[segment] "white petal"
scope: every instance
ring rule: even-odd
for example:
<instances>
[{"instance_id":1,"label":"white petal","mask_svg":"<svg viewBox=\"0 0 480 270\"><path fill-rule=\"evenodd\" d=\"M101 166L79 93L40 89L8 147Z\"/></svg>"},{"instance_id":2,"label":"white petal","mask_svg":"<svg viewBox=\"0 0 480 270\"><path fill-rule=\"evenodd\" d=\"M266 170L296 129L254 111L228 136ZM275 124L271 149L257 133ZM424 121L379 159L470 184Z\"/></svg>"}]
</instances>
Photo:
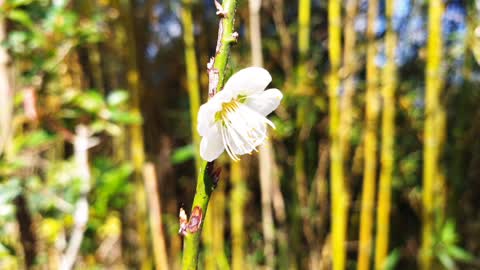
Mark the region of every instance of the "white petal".
<instances>
[{"instance_id":1,"label":"white petal","mask_svg":"<svg viewBox=\"0 0 480 270\"><path fill-rule=\"evenodd\" d=\"M241 70L231 76L226 83L223 91L227 91L232 92L234 96L243 95L247 95L264 90L267 86L272 80L272 78L268 71L262 68L258 67L250 67Z\"/></svg>"},{"instance_id":2,"label":"white petal","mask_svg":"<svg viewBox=\"0 0 480 270\"><path fill-rule=\"evenodd\" d=\"M197 116L197 130L200 135L201 136L205 136L210 128L210 127L214 125L215 121L215 116L217 112L221 110L223 102L219 98L215 98L219 93L213 98L212 98L206 103L200 106Z\"/></svg>"},{"instance_id":3,"label":"white petal","mask_svg":"<svg viewBox=\"0 0 480 270\"><path fill-rule=\"evenodd\" d=\"M220 132L216 124L208 130L207 135L202 138L200 145L200 156L205 160L210 162L214 160L220 156L220 154L224 151L224 147Z\"/></svg>"},{"instance_id":4,"label":"white petal","mask_svg":"<svg viewBox=\"0 0 480 270\"><path fill-rule=\"evenodd\" d=\"M266 131L267 119L263 116L246 106L241 104L239 107L239 111L235 113L229 114L230 121L227 124L227 129L223 133L223 137L227 145L233 156L246 154L256 150L256 147L263 143L267 136Z\"/></svg>"},{"instance_id":5,"label":"white petal","mask_svg":"<svg viewBox=\"0 0 480 270\"><path fill-rule=\"evenodd\" d=\"M268 89L268 90L252 95L248 96L244 104L252 109L265 116L269 114L273 111L279 106L280 102L284 95L277 89Z\"/></svg>"}]
</instances>

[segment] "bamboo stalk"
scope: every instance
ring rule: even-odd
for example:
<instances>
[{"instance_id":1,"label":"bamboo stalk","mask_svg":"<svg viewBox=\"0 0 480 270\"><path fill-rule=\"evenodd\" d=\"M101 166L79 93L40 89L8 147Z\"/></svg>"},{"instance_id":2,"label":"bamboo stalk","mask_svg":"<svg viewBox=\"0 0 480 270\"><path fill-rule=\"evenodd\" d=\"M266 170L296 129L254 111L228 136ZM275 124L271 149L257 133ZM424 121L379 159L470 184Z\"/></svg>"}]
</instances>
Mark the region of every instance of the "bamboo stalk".
<instances>
[{"instance_id":1,"label":"bamboo stalk","mask_svg":"<svg viewBox=\"0 0 480 270\"><path fill-rule=\"evenodd\" d=\"M212 245L212 254L214 258L217 267L213 269L222 269L228 270L230 269L228 260L225 253L225 244L224 237L226 220L225 219L225 202L226 204L225 189L226 184L224 180L220 180L215 193L212 199L211 205L215 207L211 209L213 211L212 220L213 225L212 226L214 233L212 233L213 238Z\"/></svg>"},{"instance_id":2,"label":"bamboo stalk","mask_svg":"<svg viewBox=\"0 0 480 270\"><path fill-rule=\"evenodd\" d=\"M281 55L282 65L283 70L286 76L286 81L288 82L290 81L293 67L292 60L292 40L285 21L283 13L285 9L284 8L284 0L272 0L271 5L273 18L276 28L278 32L281 45L282 49Z\"/></svg>"},{"instance_id":3,"label":"bamboo stalk","mask_svg":"<svg viewBox=\"0 0 480 270\"><path fill-rule=\"evenodd\" d=\"M273 220L272 201L272 185L274 174L275 163L271 140L267 140L260 146L259 153L259 162L261 195L262 215L262 226L264 242L264 252L267 263L266 269L273 269L275 266L275 258L274 254L275 250L275 229ZM261 0L249 0L249 15L250 37L252 65L255 66L263 66L263 59L261 37L261 33L260 10L262 2Z\"/></svg>"},{"instance_id":4,"label":"bamboo stalk","mask_svg":"<svg viewBox=\"0 0 480 270\"><path fill-rule=\"evenodd\" d=\"M246 182L243 176L241 163L233 161L231 164L231 177L230 177L232 186L230 206L231 220L232 255L232 270L240 270L245 269L245 251L244 251L246 235L244 228L244 211L247 193L247 189Z\"/></svg>"},{"instance_id":5,"label":"bamboo stalk","mask_svg":"<svg viewBox=\"0 0 480 270\"><path fill-rule=\"evenodd\" d=\"M442 34L441 30L443 7L443 1L439 0L431 0L429 3L428 30L426 80L425 113L424 142L424 154L423 189L422 193L423 213L422 236L422 241L419 261L419 265L422 270L432 270L433 253L435 210L435 191L436 187L435 182L439 177L439 158L441 151L441 143L444 123L445 112L440 100L441 96L442 82L441 62L442 56Z\"/></svg>"},{"instance_id":6,"label":"bamboo stalk","mask_svg":"<svg viewBox=\"0 0 480 270\"><path fill-rule=\"evenodd\" d=\"M153 163L147 162L144 167L143 173L145 181L145 186L149 191L147 196L149 209L149 216L152 239L153 252L155 263L156 269L169 270L167 253L166 251L165 236L163 229L162 215L160 195L158 188L157 181L157 177Z\"/></svg>"},{"instance_id":7,"label":"bamboo stalk","mask_svg":"<svg viewBox=\"0 0 480 270\"><path fill-rule=\"evenodd\" d=\"M144 145L144 140L142 124L130 125L129 132L130 137L129 144L130 157L134 169L133 178L135 189L134 198L136 209L136 226L138 237L138 242L139 248L137 256L133 259L139 262L142 270L150 269L152 264L149 254L148 233L148 228L144 222L147 218L146 197L142 172L145 160ZM142 95L142 86L139 73L136 46L134 34L134 28L130 12L132 8L131 2L127 0L116 0L116 4L119 8L121 21L123 21L126 35L127 49L127 81L131 96L130 107L131 111L140 115L141 111L140 103Z\"/></svg>"},{"instance_id":8,"label":"bamboo stalk","mask_svg":"<svg viewBox=\"0 0 480 270\"><path fill-rule=\"evenodd\" d=\"M378 14L378 0L373 0L368 2L367 50L367 72L367 85L365 106L366 120L365 128L364 167L363 188L361 202L359 247L358 254L358 270L369 270L372 247L372 229L373 225L377 163L377 132L379 104L378 81L378 72L375 63L376 51L375 32L375 24Z\"/></svg>"},{"instance_id":9,"label":"bamboo stalk","mask_svg":"<svg viewBox=\"0 0 480 270\"><path fill-rule=\"evenodd\" d=\"M346 14L344 34L344 61L343 65L344 73L343 75L344 79L344 94L341 100L341 104L340 104L342 113L340 117L340 126L341 124L340 133L341 147L345 163L350 155L350 141L353 118L353 107L352 103L355 90L355 74L357 70L357 62L355 52L356 38L355 21L358 5L358 0L348 0L346 3Z\"/></svg>"},{"instance_id":10,"label":"bamboo stalk","mask_svg":"<svg viewBox=\"0 0 480 270\"><path fill-rule=\"evenodd\" d=\"M299 12L298 19L299 25L298 38L299 62L297 70L297 83L296 81L298 95L303 96L308 95L309 87L307 86L308 80L307 76L308 70L308 65L307 61L310 48L310 31L311 9L311 0L300 0L298 8ZM305 151L304 146L307 135L308 128L305 124L305 119L309 110L309 106L308 102L301 102L297 107L297 128L300 130L295 151L295 174L297 193L301 208L306 206L307 202L307 182L305 170Z\"/></svg>"},{"instance_id":11,"label":"bamboo stalk","mask_svg":"<svg viewBox=\"0 0 480 270\"><path fill-rule=\"evenodd\" d=\"M375 258L374 265L377 270L383 269L388 252L390 224L391 194L394 165L395 123L395 91L397 84L397 71L395 61L395 57L397 37L392 25L392 18L394 10L394 0L386 0L387 31L385 41L386 53L387 61L383 71L382 78L383 82L382 91L383 101L382 124L381 167L380 180L378 193L377 228Z\"/></svg>"},{"instance_id":12,"label":"bamboo stalk","mask_svg":"<svg viewBox=\"0 0 480 270\"><path fill-rule=\"evenodd\" d=\"M13 91L11 87L11 83L9 73L9 66L8 68L9 57L7 49L3 46L0 46L0 156L4 151L6 147L8 147L11 136L12 128L13 95ZM3 43L7 38L6 19L2 16L0 19L0 42ZM4 5L4 0L0 0L0 6Z\"/></svg>"},{"instance_id":13,"label":"bamboo stalk","mask_svg":"<svg viewBox=\"0 0 480 270\"><path fill-rule=\"evenodd\" d=\"M231 45L235 41L233 33L234 26L234 22L237 0L224 0L221 7L223 15L219 23L219 32L215 57L211 59L214 66L209 68L209 77L212 77L212 74L218 74L218 80L210 80L209 85L209 94L214 94L215 91L219 91L223 87L225 79L225 71ZM213 162L209 163L203 160L199 172L195 194L192 207L192 212L196 207L203 211L203 216L206 216L207 208L214 186L214 181L212 172L213 168ZM189 233L185 235L184 242L184 249L182 261L182 270L192 270L197 268L200 237L202 230L202 226L194 233Z\"/></svg>"},{"instance_id":14,"label":"bamboo stalk","mask_svg":"<svg viewBox=\"0 0 480 270\"><path fill-rule=\"evenodd\" d=\"M340 1L328 1L328 8L329 58L331 67L328 84L329 104L330 131L329 129L331 144L330 153L331 159L330 173L331 175L331 196L332 204L331 219L332 241L331 239L332 250L333 270L340 270L345 269L346 261L346 250L347 216L349 196L345 185L343 163L343 155L340 142L339 128L340 126L340 119L339 100L338 95L340 83L339 73L341 54L341 16Z\"/></svg>"},{"instance_id":15,"label":"bamboo stalk","mask_svg":"<svg viewBox=\"0 0 480 270\"><path fill-rule=\"evenodd\" d=\"M200 137L196 129L197 117L197 113L200 106L200 93L198 69L197 59L195 51L195 45L193 29L194 25L191 8L192 4L192 0L182 0L181 17L183 28L183 38L185 45L185 61L187 77L187 81L190 105L191 129L195 151L195 157L196 171L199 172L201 161L199 154Z\"/></svg>"}]
</instances>

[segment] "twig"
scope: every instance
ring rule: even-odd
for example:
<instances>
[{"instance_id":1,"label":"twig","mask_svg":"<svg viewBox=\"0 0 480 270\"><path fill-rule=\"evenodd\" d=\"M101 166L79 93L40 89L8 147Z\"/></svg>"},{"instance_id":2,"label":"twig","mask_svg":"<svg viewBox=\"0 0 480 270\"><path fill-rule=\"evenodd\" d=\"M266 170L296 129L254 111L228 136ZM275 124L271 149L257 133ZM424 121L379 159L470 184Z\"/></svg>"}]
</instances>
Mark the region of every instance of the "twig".
<instances>
[{"instance_id":1,"label":"twig","mask_svg":"<svg viewBox=\"0 0 480 270\"><path fill-rule=\"evenodd\" d=\"M202 161L197 181L197 185L192 207L192 215L187 223L183 210L180 221L181 225L180 232L184 237L184 249L182 261L182 269L193 270L197 268L200 239L202 228L202 221L206 214L208 204L212 193L218 179L219 171L215 171L213 167L213 162ZM223 87L225 76L225 71L231 45L237 40L238 34L233 32L235 14L237 1L235 0L224 0L221 6L216 0L217 13L220 17L219 26L219 32L215 57L211 58L207 66L207 70L209 78L209 97L211 97Z\"/></svg>"},{"instance_id":2,"label":"twig","mask_svg":"<svg viewBox=\"0 0 480 270\"><path fill-rule=\"evenodd\" d=\"M87 197L90 190L90 181L91 177L88 162L88 149L95 145L95 141L91 137L91 133L85 125L78 125L76 128L76 133L74 139L74 152L77 171L77 176L81 182L81 194L76 203L74 215L74 225L72 233L65 252L61 259L60 266L60 270L69 270L73 268L76 259L81 245L88 220L89 213L89 209Z\"/></svg>"}]
</instances>

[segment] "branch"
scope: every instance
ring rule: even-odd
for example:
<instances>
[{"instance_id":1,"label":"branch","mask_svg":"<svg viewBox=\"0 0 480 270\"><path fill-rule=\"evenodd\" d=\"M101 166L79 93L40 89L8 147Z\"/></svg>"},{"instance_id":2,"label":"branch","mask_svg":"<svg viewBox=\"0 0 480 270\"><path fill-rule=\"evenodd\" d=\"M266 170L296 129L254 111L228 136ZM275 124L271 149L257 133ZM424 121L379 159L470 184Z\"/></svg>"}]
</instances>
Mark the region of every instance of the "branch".
<instances>
[{"instance_id":1,"label":"branch","mask_svg":"<svg viewBox=\"0 0 480 270\"><path fill-rule=\"evenodd\" d=\"M203 219L206 215L207 209L211 194L219 178L219 171L214 169L213 162L202 161L200 171L198 176L196 190L192 207L192 215L188 221L182 208L180 214L180 232L184 237L184 249L182 261L182 269L187 270L193 270L197 268L199 248L202 228ZM237 41L238 34L233 31L234 23L234 18L237 2L236 0L224 0L221 6L216 0L215 3L217 10L216 14L220 17L218 35L215 56L211 58L207 66L207 70L209 78L209 85L208 89L210 98L223 88L225 77L225 71L228 60L231 45Z\"/></svg>"},{"instance_id":2,"label":"branch","mask_svg":"<svg viewBox=\"0 0 480 270\"><path fill-rule=\"evenodd\" d=\"M91 133L85 125L78 125L76 128L76 133L74 139L74 152L77 171L77 176L81 182L81 194L76 203L74 215L74 227L67 247L65 253L61 258L60 267L61 270L69 270L73 268L76 259L81 245L88 220L89 213L87 196L90 190L90 178L91 180L90 170L88 164L88 149L94 146L95 142L91 137Z\"/></svg>"}]
</instances>

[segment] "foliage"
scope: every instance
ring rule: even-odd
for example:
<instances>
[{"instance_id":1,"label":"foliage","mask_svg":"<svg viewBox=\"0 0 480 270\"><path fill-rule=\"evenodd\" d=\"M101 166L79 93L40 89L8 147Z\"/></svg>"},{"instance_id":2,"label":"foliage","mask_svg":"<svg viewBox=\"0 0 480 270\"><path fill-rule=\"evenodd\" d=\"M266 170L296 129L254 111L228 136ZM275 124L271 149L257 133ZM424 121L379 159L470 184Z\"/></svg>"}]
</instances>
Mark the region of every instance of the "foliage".
<instances>
[{"instance_id":1,"label":"foliage","mask_svg":"<svg viewBox=\"0 0 480 270\"><path fill-rule=\"evenodd\" d=\"M211 203L208 207L209 238L199 245L199 269L210 269L212 253L220 270L232 266L233 256L240 254L247 267L254 269L328 269L332 258L345 258L345 270L357 267L360 215L385 213L390 224L384 261L377 269L417 269L423 228L426 224L424 194L433 191L431 238L431 269L478 269L480 216L478 195L480 154L480 1L449 0L437 2L443 4L434 35L428 29L430 0L379 0L372 35L368 35L368 0L344 1L329 22L328 4L339 4L334 1L304 1L300 12L297 1L274 0L263 1L260 13L264 66L273 76L271 87L280 89L284 95L281 106L269 117L276 126L269 139L272 146L271 177L267 191L259 181L258 154L242 157L242 165L230 167L226 154L217 159L214 172L222 171L219 183L206 180ZM87 198L88 214L75 264L76 269L152 268L152 258L161 251L153 248L152 226L159 226L169 267L177 270L181 265L182 239L178 234L178 208L190 209L196 186L197 165L198 141L194 140L197 100L207 101L208 77L205 65L215 53L218 22L214 1L4 0L0 8L0 54L5 51L9 61L0 60L0 75L10 79L10 91L5 91L0 81L0 101L10 100L13 108L0 108L0 128L9 127L5 149L0 149L0 269L57 268L79 226L78 201ZM249 1L238 1L236 21L228 20L227 42L232 31L238 31L238 42L216 62L224 81L238 70L251 65ZM383 120L369 130L366 112L376 103L379 107L379 116L394 109L391 150L390 195L380 188L380 175L385 168ZM361 210L364 164L367 160L379 164L370 172L374 181L371 210ZM87 174L79 172L79 153L75 146L79 126L88 129ZM380 92L367 95L366 91L376 80L381 90L389 79L395 79L394 94L388 101ZM436 130L430 134L439 142L433 148L437 157L425 156L427 122ZM366 136L369 132L378 134L376 155L365 156ZM433 161L438 169L432 172L432 190L424 186L425 163ZM331 224L332 220L343 216L343 210L348 214L346 233ZM269 210L273 231L273 242L263 234ZM445 115L430 123L431 101ZM153 164L157 175L141 174L145 160ZM142 192L145 181L156 181L159 189ZM379 248L373 244L362 256L370 261ZM372 241L379 237L381 223L372 224ZM348 201L348 209L336 209L332 216L331 205ZM432 83L440 90L435 99L428 98ZM389 199L388 211L380 207L379 197ZM434 76L426 71L428 63L436 63ZM367 60L377 76L367 75ZM345 184L338 188L332 179L343 179ZM352 2L355 8L351 19L347 8ZM385 41L395 35L394 49ZM274 259L264 247L273 245ZM86 192L84 175L88 175L90 187ZM438 46L428 47L431 38L438 42ZM266 191L272 202L262 201ZM243 240L236 248L233 238ZM181 14L187 6L191 16ZM389 23L389 6L394 9ZM332 246L341 250L332 255ZM234 178L240 171L244 178ZM148 216L139 219L143 210Z\"/></svg>"}]
</instances>

